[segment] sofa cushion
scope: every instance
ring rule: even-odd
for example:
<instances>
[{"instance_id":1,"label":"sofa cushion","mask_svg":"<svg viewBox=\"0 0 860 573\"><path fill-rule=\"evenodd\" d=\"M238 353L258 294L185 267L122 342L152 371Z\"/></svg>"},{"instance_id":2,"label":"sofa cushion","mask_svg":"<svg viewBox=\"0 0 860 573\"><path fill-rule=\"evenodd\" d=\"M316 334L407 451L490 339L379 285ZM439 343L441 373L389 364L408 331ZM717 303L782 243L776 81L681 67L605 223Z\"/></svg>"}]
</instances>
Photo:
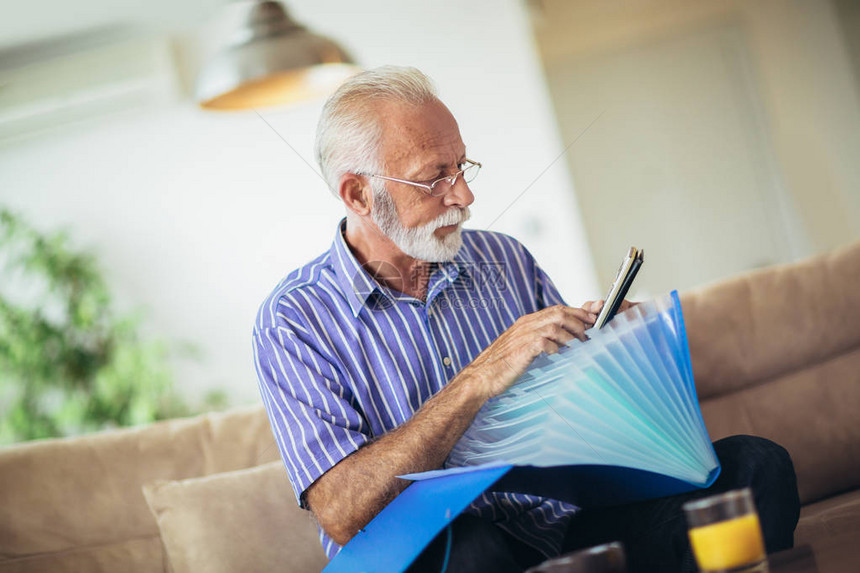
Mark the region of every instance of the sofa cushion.
<instances>
[{"instance_id":1,"label":"sofa cushion","mask_svg":"<svg viewBox=\"0 0 860 573\"><path fill-rule=\"evenodd\" d=\"M860 346L860 288L860 242L828 254L794 264L774 267L746 274L684 293L681 297L698 395L701 400L726 394L821 362Z\"/></svg>"},{"instance_id":2,"label":"sofa cushion","mask_svg":"<svg viewBox=\"0 0 860 573\"><path fill-rule=\"evenodd\" d=\"M156 479L180 479L248 467L279 458L262 406L158 423L143 427L101 433L77 438L24 443L0 450L0 561L37 554L62 551L79 546L99 546L158 535L158 529L142 495L141 486ZM105 570L124 570L120 566Z\"/></svg>"},{"instance_id":3,"label":"sofa cushion","mask_svg":"<svg viewBox=\"0 0 860 573\"><path fill-rule=\"evenodd\" d=\"M158 535L122 541L101 546L79 547L56 552L39 554L0 561L0 573L21 573L44 572L58 573L107 572L163 573L165 569L165 562L161 541Z\"/></svg>"},{"instance_id":4,"label":"sofa cushion","mask_svg":"<svg viewBox=\"0 0 860 573\"><path fill-rule=\"evenodd\" d=\"M144 494L158 523L173 573L208 573L289 571L298 573L320 571L327 563L310 513L298 507L282 463L274 462L258 467L180 481L159 481L144 487Z\"/></svg>"},{"instance_id":5,"label":"sofa cushion","mask_svg":"<svg viewBox=\"0 0 860 573\"><path fill-rule=\"evenodd\" d=\"M860 425L856 422L860 407L860 349L756 386L702 402L701 409L711 439L716 440L731 434L753 434L771 439L787 449L793 460L798 479L798 487L802 503L810 503L860 486Z\"/></svg>"},{"instance_id":6,"label":"sofa cushion","mask_svg":"<svg viewBox=\"0 0 860 573\"><path fill-rule=\"evenodd\" d=\"M853 532L860 540L860 489L851 492L802 507L801 516L795 534L795 545L810 544L836 536Z\"/></svg>"}]
</instances>

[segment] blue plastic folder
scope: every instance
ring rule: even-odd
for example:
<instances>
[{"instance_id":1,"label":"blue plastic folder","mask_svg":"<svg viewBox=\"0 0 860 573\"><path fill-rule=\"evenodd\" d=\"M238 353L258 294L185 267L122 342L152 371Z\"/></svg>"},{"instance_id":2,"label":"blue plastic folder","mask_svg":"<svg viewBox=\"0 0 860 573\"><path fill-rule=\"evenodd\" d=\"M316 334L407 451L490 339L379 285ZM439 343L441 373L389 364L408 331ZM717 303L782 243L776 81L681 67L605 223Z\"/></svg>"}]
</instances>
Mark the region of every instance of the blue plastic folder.
<instances>
[{"instance_id":1,"label":"blue plastic folder","mask_svg":"<svg viewBox=\"0 0 860 573\"><path fill-rule=\"evenodd\" d=\"M509 471L514 466L505 465L469 469L465 472L446 473L433 478L416 481L408 487L381 512L341 550L323 571L327 573L351 573L366 572L391 573L405 571L427 545L481 493Z\"/></svg>"},{"instance_id":2,"label":"blue plastic folder","mask_svg":"<svg viewBox=\"0 0 860 573\"><path fill-rule=\"evenodd\" d=\"M677 291L660 298L641 304L616 317L600 330L588 330L588 342L573 341L557 354L539 357L511 388L486 403L450 454L445 469L403 476L414 481L331 561L325 571L403 572L437 534L485 490L530 494L565 501L581 507L603 507L662 497L712 485L721 470L702 418L695 389L682 312Z\"/></svg>"}]
</instances>

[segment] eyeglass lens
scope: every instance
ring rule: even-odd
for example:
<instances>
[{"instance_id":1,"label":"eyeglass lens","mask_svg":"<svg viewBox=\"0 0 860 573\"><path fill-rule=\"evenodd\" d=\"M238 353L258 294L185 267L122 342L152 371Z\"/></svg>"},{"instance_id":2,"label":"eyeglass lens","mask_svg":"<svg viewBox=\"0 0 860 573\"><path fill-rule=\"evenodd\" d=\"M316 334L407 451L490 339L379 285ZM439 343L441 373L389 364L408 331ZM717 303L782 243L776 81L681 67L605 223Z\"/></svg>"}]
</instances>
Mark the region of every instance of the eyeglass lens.
<instances>
[{"instance_id":1,"label":"eyeglass lens","mask_svg":"<svg viewBox=\"0 0 860 573\"><path fill-rule=\"evenodd\" d=\"M431 193L435 196L441 195L448 192L453 186L458 178L462 177L465 182L469 183L473 181L477 175L480 169L479 163L469 163L463 170L449 177L437 181L433 184Z\"/></svg>"}]
</instances>

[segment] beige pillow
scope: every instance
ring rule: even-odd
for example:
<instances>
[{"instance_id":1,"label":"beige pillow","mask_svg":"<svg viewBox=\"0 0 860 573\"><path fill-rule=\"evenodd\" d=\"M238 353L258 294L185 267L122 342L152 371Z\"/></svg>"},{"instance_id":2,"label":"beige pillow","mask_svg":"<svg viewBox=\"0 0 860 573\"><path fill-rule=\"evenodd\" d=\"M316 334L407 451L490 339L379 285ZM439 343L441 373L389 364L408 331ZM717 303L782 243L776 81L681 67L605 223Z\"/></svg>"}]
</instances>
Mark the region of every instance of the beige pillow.
<instances>
[{"instance_id":1,"label":"beige pillow","mask_svg":"<svg viewBox=\"0 0 860 573\"><path fill-rule=\"evenodd\" d=\"M204 572L209 573L270 571L319 572L327 563L311 515L297 506L282 463L278 461L252 468L179 481L157 481L143 487L144 495L157 522L174 573Z\"/></svg>"}]
</instances>

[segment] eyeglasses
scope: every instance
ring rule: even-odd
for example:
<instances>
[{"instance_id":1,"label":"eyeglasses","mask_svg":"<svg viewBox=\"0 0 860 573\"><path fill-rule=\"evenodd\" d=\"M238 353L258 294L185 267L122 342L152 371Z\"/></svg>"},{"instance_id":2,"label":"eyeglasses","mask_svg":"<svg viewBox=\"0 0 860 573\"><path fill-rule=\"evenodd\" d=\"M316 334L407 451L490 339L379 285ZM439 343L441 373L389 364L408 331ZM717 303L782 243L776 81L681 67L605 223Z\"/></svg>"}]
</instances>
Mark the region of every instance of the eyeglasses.
<instances>
[{"instance_id":1,"label":"eyeglasses","mask_svg":"<svg viewBox=\"0 0 860 573\"><path fill-rule=\"evenodd\" d=\"M371 174L364 174L368 176L410 185L423 189L429 196L438 197L446 194L456 185L458 178L462 177L467 184L473 181L479 172L482 165L478 162L473 161L465 158L462 163L463 167L454 174L428 182L418 182L400 179L381 175Z\"/></svg>"}]
</instances>

